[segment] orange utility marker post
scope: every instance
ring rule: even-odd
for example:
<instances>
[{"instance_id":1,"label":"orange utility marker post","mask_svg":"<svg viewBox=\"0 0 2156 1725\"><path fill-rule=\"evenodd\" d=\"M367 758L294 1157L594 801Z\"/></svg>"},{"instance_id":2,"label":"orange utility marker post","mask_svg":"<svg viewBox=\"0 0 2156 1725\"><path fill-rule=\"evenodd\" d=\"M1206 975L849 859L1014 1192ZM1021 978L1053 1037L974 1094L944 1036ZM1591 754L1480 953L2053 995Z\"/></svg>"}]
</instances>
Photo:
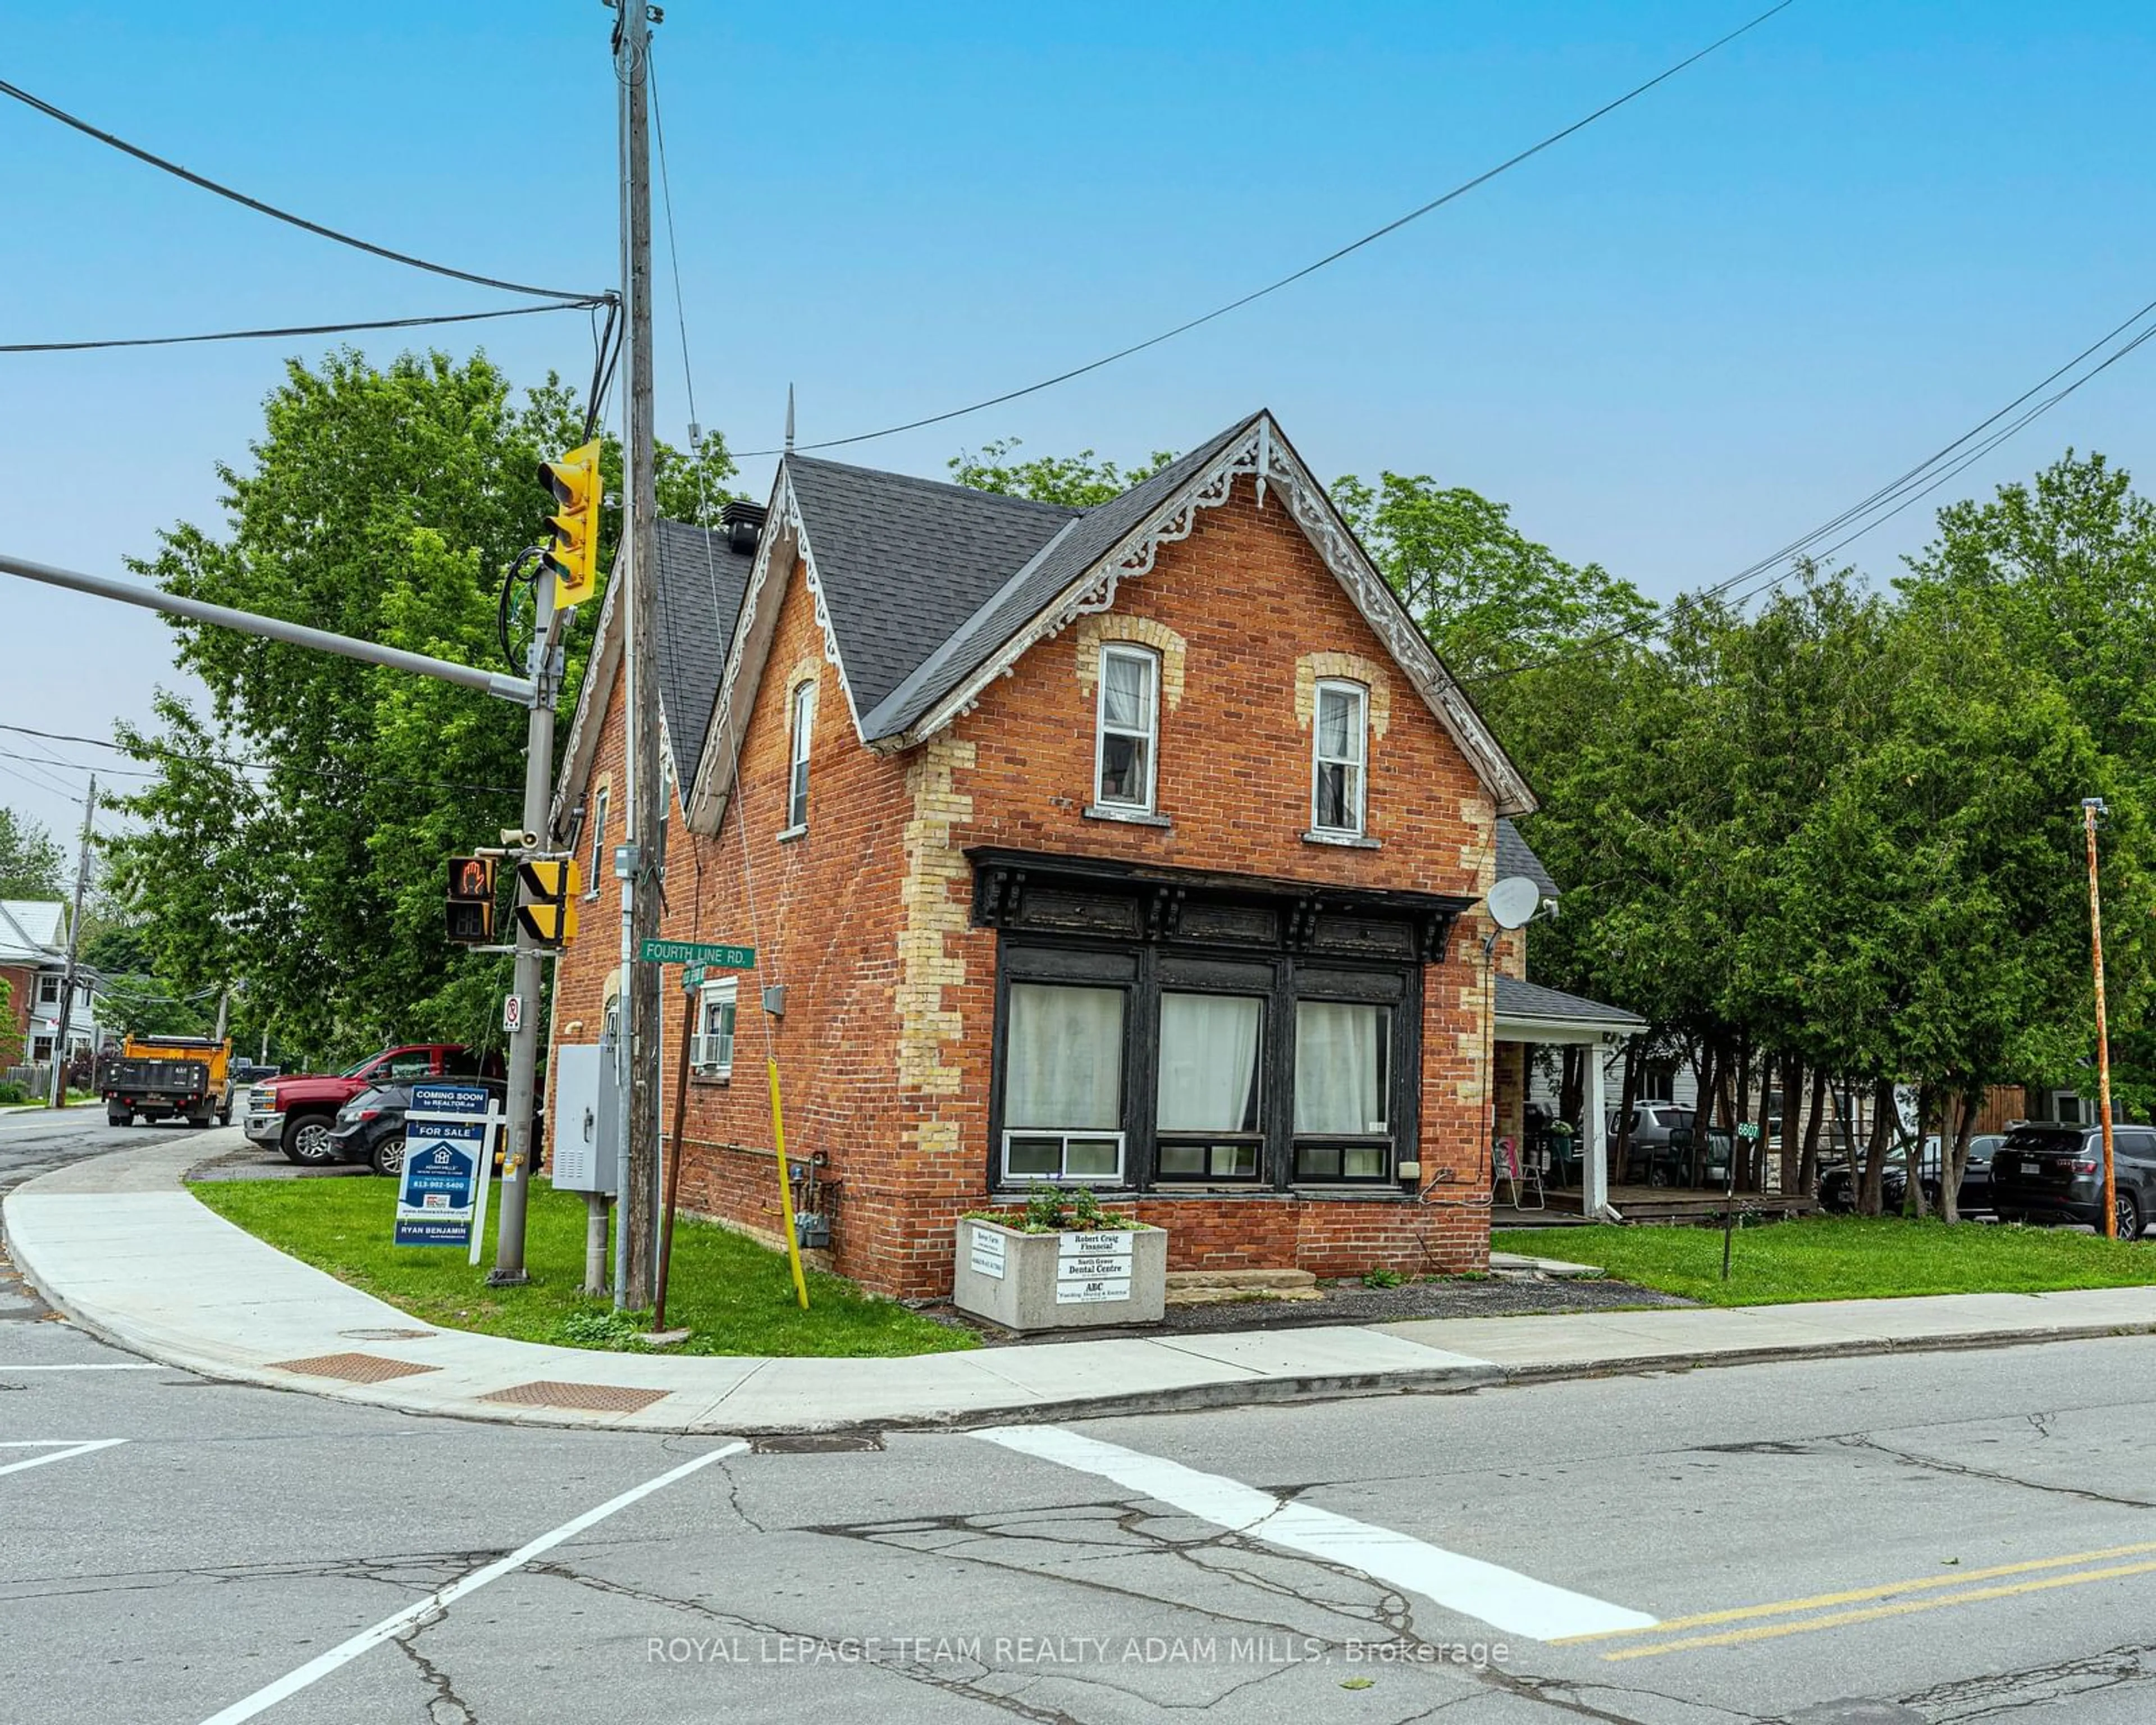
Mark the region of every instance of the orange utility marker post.
<instances>
[{"instance_id":1,"label":"orange utility marker post","mask_svg":"<svg viewBox=\"0 0 2156 1725\"><path fill-rule=\"evenodd\" d=\"M2118 1224L2115 1170L2097 840L2097 816L2108 812L2102 798L2083 798L2092 927L2093 978L2098 1058L2099 1093L2103 1153L2104 1237L2116 1239Z\"/></svg>"}]
</instances>

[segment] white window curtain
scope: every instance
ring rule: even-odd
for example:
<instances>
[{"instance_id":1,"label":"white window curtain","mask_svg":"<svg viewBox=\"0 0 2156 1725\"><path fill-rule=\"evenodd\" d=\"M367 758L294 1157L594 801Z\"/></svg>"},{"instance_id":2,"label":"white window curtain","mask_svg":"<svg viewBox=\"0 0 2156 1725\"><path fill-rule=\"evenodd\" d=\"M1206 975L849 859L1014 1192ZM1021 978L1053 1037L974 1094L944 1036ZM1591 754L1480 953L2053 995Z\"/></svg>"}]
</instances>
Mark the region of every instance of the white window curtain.
<instances>
[{"instance_id":1,"label":"white window curtain","mask_svg":"<svg viewBox=\"0 0 2156 1725\"><path fill-rule=\"evenodd\" d=\"M1162 996L1158 1127L1163 1132L1239 1132L1258 1128L1256 1078L1263 1003L1256 999L1165 992Z\"/></svg>"},{"instance_id":2,"label":"white window curtain","mask_svg":"<svg viewBox=\"0 0 2156 1725\"><path fill-rule=\"evenodd\" d=\"M1383 1053L1390 1010L1381 1006L1301 1000L1297 1003L1295 1128L1298 1134L1368 1136L1388 1131Z\"/></svg>"},{"instance_id":3,"label":"white window curtain","mask_svg":"<svg viewBox=\"0 0 2156 1725\"><path fill-rule=\"evenodd\" d=\"M1122 990L1016 983L1010 986L1004 1122L1008 1130L1114 1131L1120 1126L1123 1037L1124 995Z\"/></svg>"}]
</instances>

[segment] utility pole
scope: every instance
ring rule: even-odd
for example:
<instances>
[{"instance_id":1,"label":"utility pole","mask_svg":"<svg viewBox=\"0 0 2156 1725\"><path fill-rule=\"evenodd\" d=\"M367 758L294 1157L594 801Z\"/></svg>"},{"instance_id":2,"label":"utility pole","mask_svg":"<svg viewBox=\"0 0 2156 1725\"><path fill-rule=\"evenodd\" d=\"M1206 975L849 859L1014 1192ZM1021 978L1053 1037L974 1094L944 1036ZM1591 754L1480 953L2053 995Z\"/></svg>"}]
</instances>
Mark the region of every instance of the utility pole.
<instances>
[{"instance_id":1,"label":"utility pole","mask_svg":"<svg viewBox=\"0 0 2156 1725\"><path fill-rule=\"evenodd\" d=\"M54 1047L54 1072L51 1097L51 1106L63 1109L66 1105L67 1043L77 975L77 957L96 799L96 780L94 773L90 775L70 918L64 973Z\"/></svg>"},{"instance_id":2,"label":"utility pole","mask_svg":"<svg viewBox=\"0 0 2156 1725\"><path fill-rule=\"evenodd\" d=\"M533 1158L532 1125L536 1086L538 1010L545 948L519 917L516 927L512 993L521 1001L521 1013L509 1038L506 1136L498 1214L496 1256L487 1279L490 1285L516 1285L528 1280L525 1262L526 1212ZM554 639L556 577L542 564L534 578L535 619L528 672L536 692L528 717L521 851L545 849L552 792L552 770L556 711L557 653Z\"/></svg>"},{"instance_id":3,"label":"utility pole","mask_svg":"<svg viewBox=\"0 0 2156 1725\"><path fill-rule=\"evenodd\" d=\"M2097 839L2097 817L2107 811L2102 798L2083 798L2092 932L2094 992L2097 1044L2100 1111L2103 1152L2103 1231L2106 1238L2117 1238L2115 1168Z\"/></svg>"},{"instance_id":4,"label":"utility pole","mask_svg":"<svg viewBox=\"0 0 2156 1725\"><path fill-rule=\"evenodd\" d=\"M653 385L648 73L651 17L648 0L619 0L614 53L622 109L627 366L627 424L624 509L629 556L629 844L634 850L632 877L623 882L627 942L623 983L629 1076L622 1216L618 1248L625 1265L623 1295L628 1306L639 1308L652 1301L656 1242L660 1014L659 967L640 962L642 944L658 932L657 870L661 798L659 693L655 662L655 480Z\"/></svg>"}]
</instances>

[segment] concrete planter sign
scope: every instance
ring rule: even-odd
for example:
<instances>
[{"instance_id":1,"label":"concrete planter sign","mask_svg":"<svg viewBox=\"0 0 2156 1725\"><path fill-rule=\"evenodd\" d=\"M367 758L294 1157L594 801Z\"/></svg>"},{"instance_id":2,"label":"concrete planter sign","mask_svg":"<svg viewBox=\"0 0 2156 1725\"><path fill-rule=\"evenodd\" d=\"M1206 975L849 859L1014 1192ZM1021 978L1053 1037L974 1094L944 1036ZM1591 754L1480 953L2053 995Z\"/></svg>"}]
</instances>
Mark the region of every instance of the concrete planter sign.
<instances>
[{"instance_id":1,"label":"concrete planter sign","mask_svg":"<svg viewBox=\"0 0 2156 1725\"><path fill-rule=\"evenodd\" d=\"M988 1219L968 1217L957 1223L953 1304L962 1310L1019 1332L1069 1327L1158 1322L1164 1312L1167 1234L1158 1228L1114 1228L1093 1231L1063 1230L1029 1233Z\"/></svg>"}]
</instances>

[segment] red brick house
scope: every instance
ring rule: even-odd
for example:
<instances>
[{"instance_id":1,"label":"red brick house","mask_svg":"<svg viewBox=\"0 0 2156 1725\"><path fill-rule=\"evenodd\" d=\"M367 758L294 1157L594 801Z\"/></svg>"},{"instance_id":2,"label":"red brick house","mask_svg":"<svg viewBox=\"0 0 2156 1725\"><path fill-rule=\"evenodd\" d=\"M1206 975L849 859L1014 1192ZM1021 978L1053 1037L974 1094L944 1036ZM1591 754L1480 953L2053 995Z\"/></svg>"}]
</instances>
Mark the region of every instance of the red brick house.
<instances>
[{"instance_id":1,"label":"red brick house","mask_svg":"<svg viewBox=\"0 0 2156 1725\"><path fill-rule=\"evenodd\" d=\"M704 988L685 1123L685 1205L775 1237L777 1197L763 1065L767 1038L785 1086L788 1153L824 1158L836 1269L875 1289L916 1297L949 1291L954 1217L1045 1180L1089 1184L1169 1230L1171 1268L1299 1266L1327 1275L1475 1268L1486 1260L1492 987L1482 944L1503 817L1532 809L1533 795L1268 414L1256 413L1107 504L1073 509L788 454L763 511L737 504L721 531L662 523L656 573L664 740L670 778L663 925L668 937L753 943L760 968ZM554 832L588 861L581 933L559 960L550 1037L553 1046L595 1042L619 980L619 893L606 859L624 833L624 628L610 591L569 739ZM667 1013L680 1010L680 973L667 970ZM762 1010L760 988L783 988L783 1014Z\"/></svg>"}]
</instances>

